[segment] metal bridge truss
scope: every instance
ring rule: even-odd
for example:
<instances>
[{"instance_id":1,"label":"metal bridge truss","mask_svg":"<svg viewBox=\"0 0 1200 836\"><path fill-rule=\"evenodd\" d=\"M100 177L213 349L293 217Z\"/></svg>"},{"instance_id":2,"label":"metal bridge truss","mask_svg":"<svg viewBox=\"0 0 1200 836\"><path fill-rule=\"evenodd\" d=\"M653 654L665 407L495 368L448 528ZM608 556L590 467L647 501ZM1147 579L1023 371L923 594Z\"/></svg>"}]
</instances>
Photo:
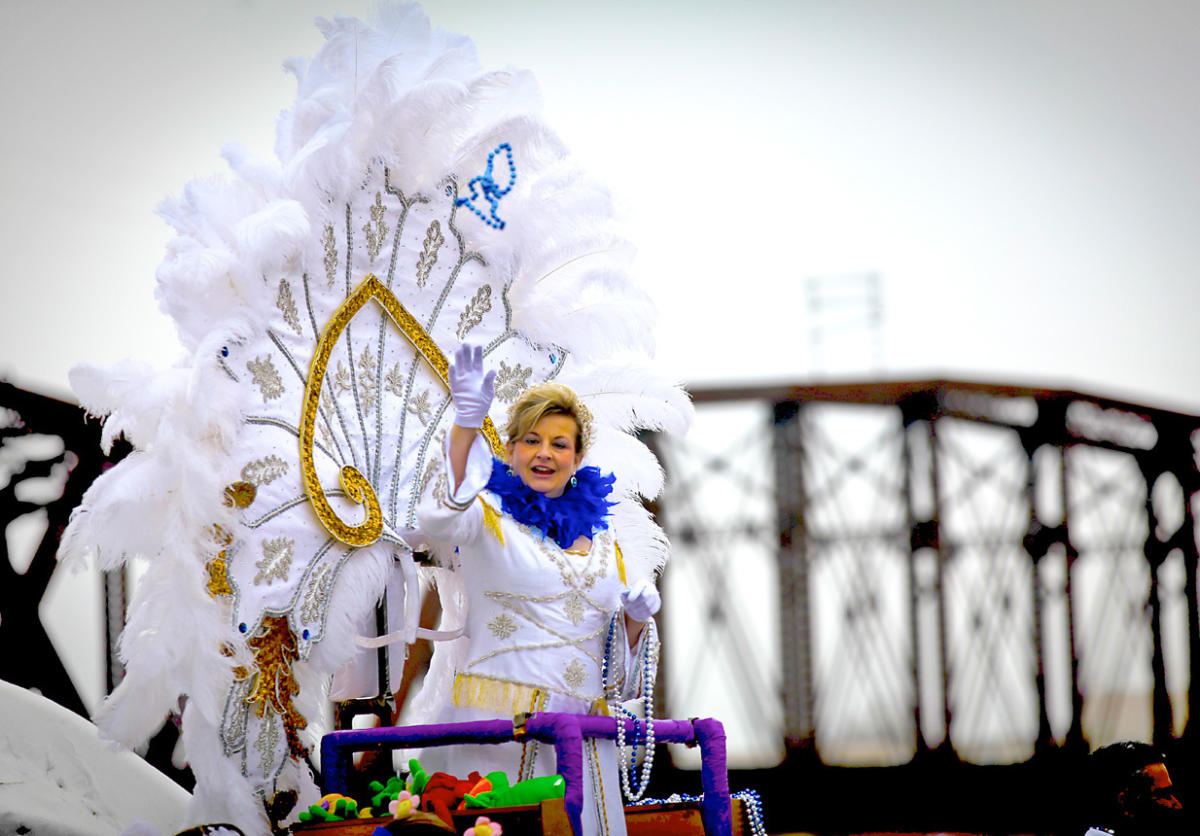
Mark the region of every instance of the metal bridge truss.
<instances>
[{"instance_id":1,"label":"metal bridge truss","mask_svg":"<svg viewBox=\"0 0 1200 836\"><path fill-rule=\"evenodd\" d=\"M717 715L727 722L733 764L766 767L797 754L840 766L917 763L935 753L976 764L1021 763L1048 751L1078 751L1124 737L1178 742L1195 736L1198 689L1191 684L1200 644L1197 610L1198 418L1073 392L937 380L921 382L693 391L699 419L689 439L653 438L669 476L658 511L675 551L664 585L665 715Z\"/></svg>"}]
</instances>

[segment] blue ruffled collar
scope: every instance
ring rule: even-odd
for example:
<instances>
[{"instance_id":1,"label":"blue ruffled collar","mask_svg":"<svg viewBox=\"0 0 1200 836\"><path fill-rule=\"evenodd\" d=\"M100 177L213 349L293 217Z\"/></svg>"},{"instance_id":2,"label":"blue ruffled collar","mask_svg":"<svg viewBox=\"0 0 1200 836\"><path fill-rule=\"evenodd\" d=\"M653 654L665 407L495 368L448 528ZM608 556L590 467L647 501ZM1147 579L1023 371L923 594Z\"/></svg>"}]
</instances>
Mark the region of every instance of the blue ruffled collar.
<instances>
[{"instance_id":1,"label":"blue ruffled collar","mask_svg":"<svg viewBox=\"0 0 1200 836\"><path fill-rule=\"evenodd\" d=\"M566 489L561 497L550 498L529 488L498 459L493 459L492 473L486 487L500 498L502 511L521 523L536 528L564 549L570 548L580 536L592 537L594 533L608 528L608 510L618 503L605 500L612 491L615 478L613 474L602 475L598 467L590 466L576 470L576 485Z\"/></svg>"}]
</instances>

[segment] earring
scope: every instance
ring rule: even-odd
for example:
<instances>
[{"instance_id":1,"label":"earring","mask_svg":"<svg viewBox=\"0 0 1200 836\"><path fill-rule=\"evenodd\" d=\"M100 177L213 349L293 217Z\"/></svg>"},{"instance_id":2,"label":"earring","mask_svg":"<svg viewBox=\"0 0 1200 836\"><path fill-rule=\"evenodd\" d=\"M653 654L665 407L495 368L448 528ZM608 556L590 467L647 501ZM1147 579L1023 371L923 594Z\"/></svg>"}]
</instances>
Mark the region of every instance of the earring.
<instances>
[{"instance_id":1,"label":"earring","mask_svg":"<svg viewBox=\"0 0 1200 836\"><path fill-rule=\"evenodd\" d=\"M515 475L510 465L506 470L507 476L512 477Z\"/></svg>"},{"instance_id":2,"label":"earring","mask_svg":"<svg viewBox=\"0 0 1200 836\"><path fill-rule=\"evenodd\" d=\"M569 482L571 488L577 487L577 479L573 472Z\"/></svg>"}]
</instances>

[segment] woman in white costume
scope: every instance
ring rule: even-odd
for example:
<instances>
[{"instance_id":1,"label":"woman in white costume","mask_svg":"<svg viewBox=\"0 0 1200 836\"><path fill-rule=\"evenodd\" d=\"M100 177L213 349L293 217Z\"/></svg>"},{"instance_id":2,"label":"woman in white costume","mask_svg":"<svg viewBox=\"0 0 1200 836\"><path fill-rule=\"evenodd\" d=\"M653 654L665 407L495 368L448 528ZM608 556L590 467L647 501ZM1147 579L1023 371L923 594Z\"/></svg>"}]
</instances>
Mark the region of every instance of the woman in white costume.
<instances>
[{"instance_id":1,"label":"woman in white costume","mask_svg":"<svg viewBox=\"0 0 1200 836\"><path fill-rule=\"evenodd\" d=\"M494 372L484 373L481 348L463 345L456 354L448 377L457 415L446 442L446 484L418 514L421 532L443 545L443 553L454 554L467 597L467 651L455 674L452 697L439 719L448 722L510 717L521 712L552 711L586 714L606 710L607 703L635 698L652 682L657 653L653 617L661 600L652 582L625 584L623 560L608 517L613 476L581 465L588 446L591 416L572 390L560 384L543 383L526 390L514 403L506 430L508 463L495 461L479 431L493 399ZM463 778L470 772L504 771L512 782L555 772L553 750L542 743L428 748L421 759L427 771L439 769ZM615 745L608 741L584 741L584 834L625 834L625 826Z\"/></svg>"}]
</instances>

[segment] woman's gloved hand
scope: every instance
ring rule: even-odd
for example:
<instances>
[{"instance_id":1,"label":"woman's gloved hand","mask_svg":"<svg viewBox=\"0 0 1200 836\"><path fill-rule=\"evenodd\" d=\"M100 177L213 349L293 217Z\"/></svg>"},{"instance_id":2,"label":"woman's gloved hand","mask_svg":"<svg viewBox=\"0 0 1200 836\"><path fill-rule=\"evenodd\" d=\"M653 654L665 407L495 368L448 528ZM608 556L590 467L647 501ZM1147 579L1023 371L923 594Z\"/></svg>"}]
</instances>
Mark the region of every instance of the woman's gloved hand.
<instances>
[{"instance_id":1,"label":"woman's gloved hand","mask_svg":"<svg viewBox=\"0 0 1200 836\"><path fill-rule=\"evenodd\" d=\"M483 425L494 396L495 370L484 372L482 347L463 343L456 351L448 372L448 381L456 412L454 422L457 426L478 429Z\"/></svg>"},{"instance_id":2,"label":"woman's gloved hand","mask_svg":"<svg viewBox=\"0 0 1200 836\"><path fill-rule=\"evenodd\" d=\"M626 616L635 621L644 622L650 619L661 608L661 597L655 585L650 580L642 579L635 582L621 593L621 602Z\"/></svg>"}]
</instances>

